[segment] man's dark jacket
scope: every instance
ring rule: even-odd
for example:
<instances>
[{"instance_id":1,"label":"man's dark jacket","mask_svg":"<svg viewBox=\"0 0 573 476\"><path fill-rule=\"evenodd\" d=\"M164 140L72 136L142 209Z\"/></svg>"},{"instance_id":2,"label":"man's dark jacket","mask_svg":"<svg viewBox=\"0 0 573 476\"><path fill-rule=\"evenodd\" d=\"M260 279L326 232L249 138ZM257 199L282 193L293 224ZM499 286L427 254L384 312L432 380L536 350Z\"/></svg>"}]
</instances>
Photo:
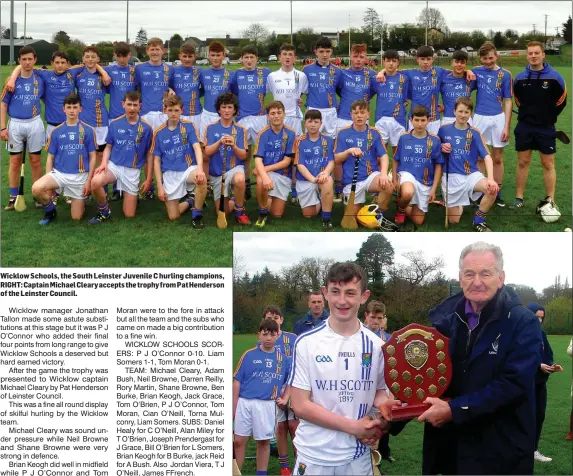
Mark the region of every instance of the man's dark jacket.
<instances>
[{"instance_id":1,"label":"man's dark jacket","mask_svg":"<svg viewBox=\"0 0 573 476\"><path fill-rule=\"evenodd\" d=\"M293 330L293 333L298 336L308 331L321 324L326 319L329 317L329 313L327 310L323 309L322 315L315 321L310 311L308 311L306 315L295 323Z\"/></svg>"}]
</instances>

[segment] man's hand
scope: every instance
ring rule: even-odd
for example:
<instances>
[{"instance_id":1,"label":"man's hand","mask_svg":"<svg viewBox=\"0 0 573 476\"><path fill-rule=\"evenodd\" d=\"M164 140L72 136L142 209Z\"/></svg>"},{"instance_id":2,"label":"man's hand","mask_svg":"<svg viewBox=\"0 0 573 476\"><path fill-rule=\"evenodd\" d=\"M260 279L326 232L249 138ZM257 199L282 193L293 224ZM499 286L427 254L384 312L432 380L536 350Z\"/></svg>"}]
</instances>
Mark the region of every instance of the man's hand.
<instances>
[{"instance_id":1,"label":"man's hand","mask_svg":"<svg viewBox=\"0 0 573 476\"><path fill-rule=\"evenodd\" d=\"M152 180L145 180L140 186L140 193L143 194L143 195L147 193L151 187L152 183Z\"/></svg>"},{"instance_id":2,"label":"man's hand","mask_svg":"<svg viewBox=\"0 0 573 476\"><path fill-rule=\"evenodd\" d=\"M442 152L447 153L451 153L452 149L452 147L450 143L442 143L442 144L441 148Z\"/></svg>"},{"instance_id":3,"label":"man's hand","mask_svg":"<svg viewBox=\"0 0 573 476\"><path fill-rule=\"evenodd\" d=\"M488 178L486 182L486 184L487 190L489 195L495 195L498 193L499 189L499 185L492 179Z\"/></svg>"},{"instance_id":4,"label":"man's hand","mask_svg":"<svg viewBox=\"0 0 573 476\"><path fill-rule=\"evenodd\" d=\"M8 141L9 137L8 136L8 129L6 128L1 131L0 136L3 141Z\"/></svg>"},{"instance_id":5,"label":"man's hand","mask_svg":"<svg viewBox=\"0 0 573 476\"><path fill-rule=\"evenodd\" d=\"M418 419L419 422L427 422L431 424L435 427L440 427L446 423L452 421L452 415L450 406L447 402L438 398L428 397L423 403L429 404L432 406L422 414Z\"/></svg>"},{"instance_id":6,"label":"man's hand","mask_svg":"<svg viewBox=\"0 0 573 476\"><path fill-rule=\"evenodd\" d=\"M355 157L358 157L362 155L363 154L362 149L355 147L353 148L351 148L347 149L347 152L351 155Z\"/></svg>"},{"instance_id":7,"label":"man's hand","mask_svg":"<svg viewBox=\"0 0 573 476\"><path fill-rule=\"evenodd\" d=\"M542 363L540 366L542 372L549 375L553 373L555 371L553 366L550 366L546 364Z\"/></svg>"},{"instance_id":8,"label":"man's hand","mask_svg":"<svg viewBox=\"0 0 573 476\"><path fill-rule=\"evenodd\" d=\"M554 372L561 372L563 371L563 367L559 364L553 364L552 367Z\"/></svg>"},{"instance_id":9,"label":"man's hand","mask_svg":"<svg viewBox=\"0 0 573 476\"><path fill-rule=\"evenodd\" d=\"M198 168L195 171L195 180L197 185L202 185L200 184L206 183L206 176L202 169Z\"/></svg>"},{"instance_id":10,"label":"man's hand","mask_svg":"<svg viewBox=\"0 0 573 476\"><path fill-rule=\"evenodd\" d=\"M509 131L509 127L504 127L504 128L501 135L501 141L504 142L509 141L510 134Z\"/></svg>"}]
</instances>

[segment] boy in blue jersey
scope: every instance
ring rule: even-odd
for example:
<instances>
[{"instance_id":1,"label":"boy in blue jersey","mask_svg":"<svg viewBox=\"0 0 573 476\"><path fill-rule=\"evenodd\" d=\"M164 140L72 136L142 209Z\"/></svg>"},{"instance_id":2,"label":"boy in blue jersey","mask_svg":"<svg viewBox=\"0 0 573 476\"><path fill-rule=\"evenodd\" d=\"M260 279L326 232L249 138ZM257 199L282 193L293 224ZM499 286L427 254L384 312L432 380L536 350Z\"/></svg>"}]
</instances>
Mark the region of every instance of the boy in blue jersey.
<instances>
[{"instance_id":1,"label":"boy in blue jersey","mask_svg":"<svg viewBox=\"0 0 573 476\"><path fill-rule=\"evenodd\" d=\"M385 331L387 326L386 307L381 301L371 300L366 307L364 315L364 325L385 342L389 341L391 335Z\"/></svg>"},{"instance_id":2,"label":"boy in blue jersey","mask_svg":"<svg viewBox=\"0 0 573 476\"><path fill-rule=\"evenodd\" d=\"M398 192L397 209L395 220L396 224L403 225L407 215L415 225L421 225L424 221L428 208L428 204L435 200L437 188L442 174L442 165L444 161L441 150L441 143L439 137L427 131L429 111L426 107L419 105L413 109L412 122L414 126L413 130L402 135L399 140L397 149L393 159L392 174L394 185Z\"/></svg>"},{"instance_id":3,"label":"boy in blue jersey","mask_svg":"<svg viewBox=\"0 0 573 476\"><path fill-rule=\"evenodd\" d=\"M443 73L440 89L443 105L443 116L441 122L441 126L455 122L454 108L456 101L459 97L471 97L471 92L476 89L477 85L475 80L470 80L465 73L468 59L468 55L465 51L457 50L452 54L452 70ZM467 124L472 125L471 117Z\"/></svg>"},{"instance_id":4,"label":"boy in blue jersey","mask_svg":"<svg viewBox=\"0 0 573 476\"><path fill-rule=\"evenodd\" d=\"M267 221L269 210L273 217L280 218L284 212L285 205L290 191L292 182L291 178L292 174L291 162L294 154L295 131L285 125L285 107L280 101L273 101L267 105L267 113L269 124L259 133L254 154L255 159L256 193L259 210L259 216L256 223L257 227L264 227Z\"/></svg>"},{"instance_id":5,"label":"boy in blue jersey","mask_svg":"<svg viewBox=\"0 0 573 476\"><path fill-rule=\"evenodd\" d=\"M32 192L36 200L41 203L45 213L44 218L40 221L40 225L46 225L55 219L57 215L55 206L52 200L53 191L57 189L63 189L65 195L71 197L71 219L80 220L83 216L85 209L85 199L90 195L92 179L96 161L96 138L94 129L79 119L82 110L80 99L77 95L70 95L64 101L64 110L67 120L52 131L47 146L46 174L34 183L32 187Z\"/></svg>"},{"instance_id":6,"label":"boy in blue jersey","mask_svg":"<svg viewBox=\"0 0 573 476\"><path fill-rule=\"evenodd\" d=\"M129 91L133 91L136 89L135 78L135 67L129 64L131 56L130 48L128 44L124 42L118 42L114 48L114 56L116 64L104 67L104 69L111 79L111 83L108 88L110 97L109 104L109 115L111 120L115 119L126 114L124 107L124 102L125 94Z\"/></svg>"},{"instance_id":7,"label":"boy in blue jersey","mask_svg":"<svg viewBox=\"0 0 573 476\"><path fill-rule=\"evenodd\" d=\"M95 170L94 177L91 183L91 188L98 206L98 214L87 222L92 225L100 224L110 218L111 212L104 187L110 183L117 184L117 190L123 193L123 213L126 218L131 218L135 216L137 204L138 192L144 193L150 188L152 179L153 161L150 153L151 141L153 132L151 126L143 119L139 115L141 105L140 94L136 91L128 91L124 97L123 106L125 114L111 121L106 139L107 143L100 166ZM140 169L146 167L146 179L140 188Z\"/></svg>"},{"instance_id":8,"label":"boy in blue jersey","mask_svg":"<svg viewBox=\"0 0 573 476\"><path fill-rule=\"evenodd\" d=\"M353 124L338 131L335 145L335 159L336 163L342 164L342 182L345 201L350 196L354 170L356 161L358 161L358 173L356 187L354 214L356 214L366 200L366 192L374 193L379 191L377 201L382 213L387 210L389 201L393 191L391 181L388 175L388 156L379 131L369 125L370 110L368 102L360 99L351 104Z\"/></svg>"},{"instance_id":9,"label":"boy in blue jersey","mask_svg":"<svg viewBox=\"0 0 573 476\"><path fill-rule=\"evenodd\" d=\"M296 172L296 189L303 216L308 219L316 215L322 210L323 230L330 231L333 227L331 218L334 194L333 185L331 174L334 168L334 141L329 137L319 132L322 126L321 111L316 109L308 109L305 114L305 127L307 132L297 139L294 148Z\"/></svg>"},{"instance_id":10,"label":"boy in blue jersey","mask_svg":"<svg viewBox=\"0 0 573 476\"><path fill-rule=\"evenodd\" d=\"M250 226L251 222L245 212L245 173L244 162L247 157L247 132L245 128L235 123L234 118L238 111L238 102L236 96L230 92L221 94L217 99L216 106L221 120L208 126L205 138L205 156L209 158L209 182L213 189L216 210L219 210L219 200L223 199L222 186L225 187L225 213L230 213L234 210L237 222L240 226ZM231 190L234 190L234 195L231 199ZM223 174L226 180L223 186Z\"/></svg>"},{"instance_id":11,"label":"boy in blue jersey","mask_svg":"<svg viewBox=\"0 0 573 476\"><path fill-rule=\"evenodd\" d=\"M276 404L284 405L288 402L290 393L288 387L283 391L290 372L291 362L290 357L286 357L275 345L279 331L279 326L274 320L264 319L259 327L258 337L260 342L256 347L246 351L238 362L234 375L233 388L234 451L238 467L241 469L245 458L246 447L250 437L253 436L257 446L256 474L266 475L270 454L270 441L274 435L276 420Z\"/></svg>"},{"instance_id":12,"label":"boy in blue jersey","mask_svg":"<svg viewBox=\"0 0 573 476\"><path fill-rule=\"evenodd\" d=\"M406 111L410 82L405 72L397 72L401 61L396 50L388 50L384 52L382 64L386 72L386 82L374 82L374 90L376 97L375 127L380 131L385 146L389 143L392 147L393 156L394 156L400 135L405 132L407 126Z\"/></svg>"},{"instance_id":13,"label":"boy in blue jersey","mask_svg":"<svg viewBox=\"0 0 573 476\"><path fill-rule=\"evenodd\" d=\"M463 207L470 204L470 197L475 201L481 193L483 196L473 220L473 227L476 232L491 232L486 223L487 213L494 204L498 190L498 186L493 178L493 163L483 137L478 129L467 124L474 106L468 97L459 97L456 102L455 111L456 121L452 124L441 127L438 135L442 143L442 150L446 155L445 161L449 161L449 172L442 176L442 196L446 198L446 187L448 187L448 197L447 210L449 223L459 223L463 211ZM479 171L478 162L480 158L484 161L487 174L487 178ZM448 163L444 166L448 172Z\"/></svg>"},{"instance_id":14,"label":"boy in blue jersey","mask_svg":"<svg viewBox=\"0 0 573 476\"><path fill-rule=\"evenodd\" d=\"M204 229L202 210L206 193L206 177L202 168L202 151L196 128L192 123L179 121L182 113L182 101L178 96L172 95L165 98L165 109L168 119L165 123L156 129L153 135L151 150L154 160L154 167L159 199L165 202L169 220L176 220L186 211L191 208L192 212L192 226L196 229ZM180 202L178 201L189 193L187 192L195 189L195 194Z\"/></svg>"},{"instance_id":15,"label":"boy in blue jersey","mask_svg":"<svg viewBox=\"0 0 573 476\"><path fill-rule=\"evenodd\" d=\"M181 47L179 54L181 65L174 67L172 81L170 85L172 89L183 101L183 110L182 119L193 123L199 132L201 129L201 120L202 106L199 98L203 96L202 75L202 70L195 65L196 52L194 46L188 43L184 43Z\"/></svg>"},{"instance_id":16,"label":"boy in blue jersey","mask_svg":"<svg viewBox=\"0 0 573 476\"><path fill-rule=\"evenodd\" d=\"M336 89L339 83L342 73L340 69L332 64L330 60L333 51L331 39L325 37L320 37L315 44L314 52L317 57L316 61L303 67L303 71L306 75L308 80L308 89L306 105L307 110L313 109L317 109L321 112L322 118L322 123L320 132L334 139L336 135L337 121L337 105Z\"/></svg>"},{"instance_id":17,"label":"boy in blue jersey","mask_svg":"<svg viewBox=\"0 0 573 476\"><path fill-rule=\"evenodd\" d=\"M36 51L30 46L25 46L19 50L18 58L21 68L21 75L16 79L14 92L9 91L5 85L2 95L0 107L1 139L7 142L7 146L10 156L8 176L9 190L9 201L3 210L8 211L14 210L15 203L18 192L24 145L25 141L30 155L30 163L33 182L37 181L42 175L41 150L45 142L45 135L44 126L40 115L41 107L40 99L44 93L44 80L34 71L34 66L37 60ZM9 115L10 121L6 121Z\"/></svg>"},{"instance_id":18,"label":"boy in blue jersey","mask_svg":"<svg viewBox=\"0 0 573 476\"><path fill-rule=\"evenodd\" d=\"M231 80L231 90L238 98L239 106L239 112L237 118L238 123L247 129L248 137L248 153L245 162L246 188L246 193L245 197L248 201L251 196L251 169L252 145L255 144L259 133L267 124L267 118L264 103L266 92L267 77L271 71L267 68L257 67L258 61L258 52L256 47L250 45L243 48L241 55L241 60L244 67L236 71Z\"/></svg>"},{"instance_id":19,"label":"boy in blue jersey","mask_svg":"<svg viewBox=\"0 0 573 476\"><path fill-rule=\"evenodd\" d=\"M497 65L498 53L493 43L487 41L479 49L480 60L483 66L472 69L477 78L477 90L475 112L473 118L473 126L481 132L487 144L492 147L493 170L493 177L500 188L495 202L497 206L506 207L501 195L504 172L503 149L508 144L513 104L513 83L511 73ZM483 173L483 165L480 165Z\"/></svg>"}]
</instances>

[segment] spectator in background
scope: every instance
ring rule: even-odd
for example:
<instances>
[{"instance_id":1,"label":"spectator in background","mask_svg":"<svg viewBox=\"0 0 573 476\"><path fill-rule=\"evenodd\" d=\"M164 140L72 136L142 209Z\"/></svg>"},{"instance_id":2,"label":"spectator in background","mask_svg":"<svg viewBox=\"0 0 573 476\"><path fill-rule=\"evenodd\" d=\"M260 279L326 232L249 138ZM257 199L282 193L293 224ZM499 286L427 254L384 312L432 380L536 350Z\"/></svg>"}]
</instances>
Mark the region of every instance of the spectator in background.
<instances>
[{"instance_id":1,"label":"spectator in background","mask_svg":"<svg viewBox=\"0 0 573 476\"><path fill-rule=\"evenodd\" d=\"M304 333L322 324L323 321L329 317L329 313L324 308L324 299L320 291L311 291L309 295L308 302L309 311L307 312L306 316L296 322L293 329L293 333L299 336Z\"/></svg>"}]
</instances>

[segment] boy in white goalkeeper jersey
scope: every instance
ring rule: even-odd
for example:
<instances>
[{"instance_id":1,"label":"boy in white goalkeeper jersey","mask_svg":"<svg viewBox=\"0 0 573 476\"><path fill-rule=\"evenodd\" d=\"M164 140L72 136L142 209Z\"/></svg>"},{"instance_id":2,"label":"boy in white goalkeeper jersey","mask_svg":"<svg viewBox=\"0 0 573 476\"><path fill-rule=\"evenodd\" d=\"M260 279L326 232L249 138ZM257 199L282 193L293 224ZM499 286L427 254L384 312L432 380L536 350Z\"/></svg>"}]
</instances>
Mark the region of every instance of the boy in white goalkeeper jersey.
<instances>
[{"instance_id":1,"label":"boy in white goalkeeper jersey","mask_svg":"<svg viewBox=\"0 0 573 476\"><path fill-rule=\"evenodd\" d=\"M329 305L330 315L324 324L300 336L295 343L293 363L288 383L291 387L292 409L301 420L293 443L297 449L297 458L293 475L373 475L370 446L379 439L386 427L391 414L391 408L400 402L387 398L381 339L362 325L357 316L360 305L365 303L371 293L366 289L367 279L364 269L353 263L337 263L331 267L322 290ZM374 406L379 409L381 418L372 420L369 415Z\"/></svg>"}]
</instances>

